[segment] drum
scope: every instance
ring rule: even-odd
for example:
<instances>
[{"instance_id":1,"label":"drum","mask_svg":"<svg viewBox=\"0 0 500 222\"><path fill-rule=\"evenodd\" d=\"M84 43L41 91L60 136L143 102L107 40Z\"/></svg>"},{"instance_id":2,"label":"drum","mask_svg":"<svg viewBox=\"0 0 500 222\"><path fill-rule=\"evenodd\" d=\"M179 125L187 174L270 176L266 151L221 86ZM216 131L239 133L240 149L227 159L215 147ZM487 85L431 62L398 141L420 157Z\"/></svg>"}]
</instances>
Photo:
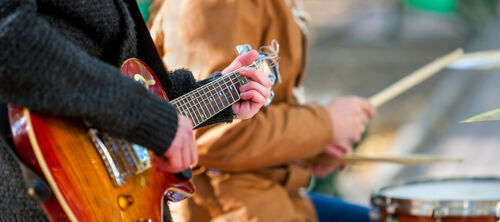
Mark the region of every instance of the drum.
<instances>
[{"instance_id":1,"label":"drum","mask_svg":"<svg viewBox=\"0 0 500 222\"><path fill-rule=\"evenodd\" d=\"M371 198L372 209L371 216L374 221L389 222L480 222L500 222L500 178L450 178L446 179L431 179L414 181L397 184L381 188L374 192Z\"/></svg>"}]
</instances>

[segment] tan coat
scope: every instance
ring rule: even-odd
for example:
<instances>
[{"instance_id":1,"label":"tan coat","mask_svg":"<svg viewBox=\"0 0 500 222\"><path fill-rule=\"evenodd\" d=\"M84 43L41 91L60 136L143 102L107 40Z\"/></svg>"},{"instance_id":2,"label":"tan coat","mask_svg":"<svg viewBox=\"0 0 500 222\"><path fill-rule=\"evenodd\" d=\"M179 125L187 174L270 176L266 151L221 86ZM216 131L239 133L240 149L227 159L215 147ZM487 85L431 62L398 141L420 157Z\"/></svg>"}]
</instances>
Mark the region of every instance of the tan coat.
<instances>
[{"instance_id":1,"label":"tan coat","mask_svg":"<svg viewBox=\"0 0 500 222\"><path fill-rule=\"evenodd\" d=\"M274 38L281 44L280 57L280 68L282 80L274 89L276 95L271 105L264 108L252 119L214 127L201 129L196 132L200 169L194 180L198 193L187 201L172 205L177 221L316 221L314 209L311 202L299 188L307 186L310 178L310 171L301 162L322 152L332 137L332 129L327 111L321 106L314 104L300 105L294 97L293 90L302 83L305 60L305 38L293 14L288 1L282 0L182 0L168 1L156 0L152 7L151 31L158 48L168 66L176 68L186 66L199 74L198 78L203 79L216 70L223 70L236 56L234 46L241 44L249 44L254 48L270 44Z\"/></svg>"}]
</instances>

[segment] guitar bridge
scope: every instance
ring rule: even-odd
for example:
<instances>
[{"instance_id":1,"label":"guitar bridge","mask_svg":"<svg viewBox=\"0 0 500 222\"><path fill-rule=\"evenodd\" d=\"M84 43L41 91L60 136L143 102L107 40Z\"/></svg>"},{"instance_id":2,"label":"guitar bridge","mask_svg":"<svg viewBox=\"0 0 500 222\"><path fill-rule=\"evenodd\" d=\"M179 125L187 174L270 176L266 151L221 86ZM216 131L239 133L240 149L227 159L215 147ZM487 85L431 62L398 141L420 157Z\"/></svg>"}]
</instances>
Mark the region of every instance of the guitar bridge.
<instances>
[{"instance_id":1,"label":"guitar bridge","mask_svg":"<svg viewBox=\"0 0 500 222\"><path fill-rule=\"evenodd\" d=\"M114 138L105 133L101 133L96 129L90 127L88 134L95 148L99 154L105 166L109 176L114 186L117 187L124 185L126 181L126 177L132 176L132 171L134 176L135 175L142 173L151 167L151 159L147 149L141 146L119 139Z\"/></svg>"}]
</instances>

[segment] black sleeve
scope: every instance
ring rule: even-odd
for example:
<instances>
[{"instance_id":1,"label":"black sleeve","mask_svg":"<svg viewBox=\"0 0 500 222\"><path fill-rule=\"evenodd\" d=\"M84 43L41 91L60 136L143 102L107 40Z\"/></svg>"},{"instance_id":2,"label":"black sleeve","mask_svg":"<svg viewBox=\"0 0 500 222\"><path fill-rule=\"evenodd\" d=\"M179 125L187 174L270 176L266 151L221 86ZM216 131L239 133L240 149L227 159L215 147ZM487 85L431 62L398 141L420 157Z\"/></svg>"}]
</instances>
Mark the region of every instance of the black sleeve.
<instances>
[{"instance_id":1,"label":"black sleeve","mask_svg":"<svg viewBox=\"0 0 500 222\"><path fill-rule=\"evenodd\" d=\"M183 69L179 69L169 74L169 76L172 82L172 87L167 90L167 93L170 99L172 100L192 90L210 82L217 78L221 77L222 75L219 71L213 74L207 79L196 82L191 72L187 70ZM234 115L232 107L228 107L216 115L201 124L197 128L214 124L227 122L226 123L232 122Z\"/></svg>"},{"instance_id":2,"label":"black sleeve","mask_svg":"<svg viewBox=\"0 0 500 222\"><path fill-rule=\"evenodd\" d=\"M177 111L171 104L161 100L149 92L139 84L121 74L117 68L105 63L81 50L66 39L36 13L36 0L0 0L0 100L29 108L35 111L56 115L81 118L93 123L97 128L104 130L113 135L149 148L159 155L163 154L169 146L175 135L177 127Z\"/></svg>"}]
</instances>

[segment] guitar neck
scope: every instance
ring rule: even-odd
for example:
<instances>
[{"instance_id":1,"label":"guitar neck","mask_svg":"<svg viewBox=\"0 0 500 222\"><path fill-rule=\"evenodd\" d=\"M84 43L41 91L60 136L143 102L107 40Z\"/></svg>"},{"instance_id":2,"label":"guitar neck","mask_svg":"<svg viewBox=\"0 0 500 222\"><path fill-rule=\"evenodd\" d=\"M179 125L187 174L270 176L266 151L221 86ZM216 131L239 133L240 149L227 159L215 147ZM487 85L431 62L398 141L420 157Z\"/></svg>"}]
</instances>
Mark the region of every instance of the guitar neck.
<instances>
[{"instance_id":1,"label":"guitar neck","mask_svg":"<svg viewBox=\"0 0 500 222\"><path fill-rule=\"evenodd\" d=\"M245 84L249 81L244 77L240 76L239 71L236 70L207 84L177 98L171 101L170 101L178 110L181 114L190 118L193 122L194 128L223 110L240 100L239 87Z\"/></svg>"}]
</instances>

